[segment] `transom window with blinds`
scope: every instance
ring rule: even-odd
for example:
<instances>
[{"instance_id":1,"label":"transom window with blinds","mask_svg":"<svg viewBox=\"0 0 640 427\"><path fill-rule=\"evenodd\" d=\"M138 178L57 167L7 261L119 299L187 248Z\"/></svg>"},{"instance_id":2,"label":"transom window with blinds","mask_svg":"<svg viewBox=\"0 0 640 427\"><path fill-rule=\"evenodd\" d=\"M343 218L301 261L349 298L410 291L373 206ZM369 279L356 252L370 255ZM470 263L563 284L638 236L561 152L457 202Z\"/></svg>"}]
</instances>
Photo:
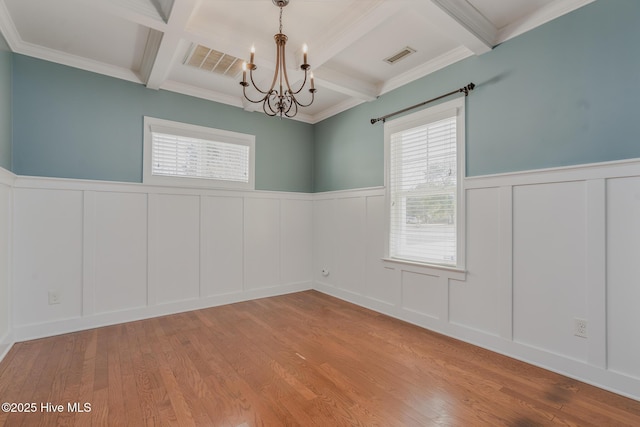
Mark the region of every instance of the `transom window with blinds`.
<instances>
[{"instance_id":1,"label":"transom window with blinds","mask_svg":"<svg viewBox=\"0 0 640 427\"><path fill-rule=\"evenodd\" d=\"M385 141L387 161L387 195L389 212L388 221L388 258L458 268L464 267L464 214L462 185L464 173L464 98L435 106L396 120L385 123Z\"/></svg>"},{"instance_id":2,"label":"transom window with blinds","mask_svg":"<svg viewBox=\"0 0 640 427\"><path fill-rule=\"evenodd\" d=\"M145 117L144 123L145 131L145 145L144 182L154 184L188 186L203 186L215 188L254 189L254 164L253 157L255 137L250 135L158 119Z\"/></svg>"}]
</instances>

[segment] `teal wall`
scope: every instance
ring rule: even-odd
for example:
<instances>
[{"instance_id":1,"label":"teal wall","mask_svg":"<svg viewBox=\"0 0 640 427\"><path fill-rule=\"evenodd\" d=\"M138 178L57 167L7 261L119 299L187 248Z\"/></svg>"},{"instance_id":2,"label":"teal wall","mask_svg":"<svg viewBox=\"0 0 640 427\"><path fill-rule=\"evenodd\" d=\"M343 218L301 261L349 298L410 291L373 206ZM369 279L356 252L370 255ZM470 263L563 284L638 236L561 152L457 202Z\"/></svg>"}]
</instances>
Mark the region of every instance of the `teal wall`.
<instances>
[{"instance_id":1,"label":"teal wall","mask_svg":"<svg viewBox=\"0 0 640 427\"><path fill-rule=\"evenodd\" d=\"M467 59L315 125L288 120L278 120L217 103L164 91L154 91L136 84L19 55L0 53L0 165L18 174L135 182L142 180L142 117L146 115L256 135L256 189L310 192L381 186L384 180L383 124L370 125L369 120L474 82L478 86L467 99L467 176L472 176L640 157L636 126L640 85L640 56L635 42L640 39L640 2L635 0L598 1L506 42L486 54ZM12 97L11 110L6 105Z\"/></svg>"},{"instance_id":2,"label":"teal wall","mask_svg":"<svg viewBox=\"0 0 640 427\"><path fill-rule=\"evenodd\" d=\"M12 170L11 159L12 146L11 105L12 94L11 86L12 82L11 73L12 55L2 36L0 34L0 167L8 170Z\"/></svg>"},{"instance_id":3,"label":"teal wall","mask_svg":"<svg viewBox=\"0 0 640 427\"><path fill-rule=\"evenodd\" d=\"M640 157L640 145L638 137L638 100L640 96L640 57L637 44L640 37L640 0L616 0L595 2L502 44L484 55L469 58L382 96L378 100L364 104L315 125L314 170L314 191L326 191L377 186L383 185L383 123L372 126L369 120L437 96L474 81L478 86L467 99L467 176L474 176Z\"/></svg>"},{"instance_id":4,"label":"teal wall","mask_svg":"<svg viewBox=\"0 0 640 427\"><path fill-rule=\"evenodd\" d=\"M241 109L197 98L165 91L150 90L141 85L20 55L13 55L13 173L24 175L133 182L142 182L143 128L143 115L256 135L256 189L265 190L311 192L313 187L313 125L296 121L271 118L259 113L246 112Z\"/></svg>"}]
</instances>

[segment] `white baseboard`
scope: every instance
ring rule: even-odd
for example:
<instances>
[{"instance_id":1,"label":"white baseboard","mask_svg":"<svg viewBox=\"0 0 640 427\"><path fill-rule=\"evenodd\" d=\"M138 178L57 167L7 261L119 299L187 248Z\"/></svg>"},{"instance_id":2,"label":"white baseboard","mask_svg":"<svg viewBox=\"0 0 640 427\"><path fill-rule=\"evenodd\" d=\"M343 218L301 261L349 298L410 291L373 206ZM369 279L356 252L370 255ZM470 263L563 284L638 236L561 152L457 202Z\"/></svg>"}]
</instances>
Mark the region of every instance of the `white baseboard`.
<instances>
[{"instance_id":1,"label":"white baseboard","mask_svg":"<svg viewBox=\"0 0 640 427\"><path fill-rule=\"evenodd\" d=\"M301 282L278 286L251 290L169 303L114 312L96 314L91 316L73 318L44 323L19 326L14 327L13 332L15 342L30 340L117 324L201 309L279 295L303 291L312 289L311 282ZM0 344L0 352L2 349L2 344Z\"/></svg>"}]
</instances>

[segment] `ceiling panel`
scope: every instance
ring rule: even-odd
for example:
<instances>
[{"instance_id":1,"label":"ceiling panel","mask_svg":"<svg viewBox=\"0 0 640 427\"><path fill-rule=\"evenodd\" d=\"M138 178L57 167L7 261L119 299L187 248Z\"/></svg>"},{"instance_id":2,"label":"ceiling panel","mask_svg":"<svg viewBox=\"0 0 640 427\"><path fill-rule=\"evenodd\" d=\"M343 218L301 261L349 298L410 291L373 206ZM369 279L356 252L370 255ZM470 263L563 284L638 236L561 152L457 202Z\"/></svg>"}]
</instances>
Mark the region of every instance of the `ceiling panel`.
<instances>
[{"instance_id":1,"label":"ceiling panel","mask_svg":"<svg viewBox=\"0 0 640 427\"><path fill-rule=\"evenodd\" d=\"M496 28L500 29L505 27L510 24L522 19L528 15L554 2L554 0L511 0L507 1L501 0L468 0L470 4L474 7L492 23Z\"/></svg>"},{"instance_id":2,"label":"ceiling panel","mask_svg":"<svg viewBox=\"0 0 640 427\"><path fill-rule=\"evenodd\" d=\"M0 31L12 51L144 84L149 88L169 90L241 107L248 103L243 102L239 76L224 76L184 65L193 46L200 45L243 59L248 59L250 46L255 46L256 78L263 88L271 82L275 63L275 44L272 36L278 31L280 10L269 0L0 0ZM304 109L296 119L313 123L363 102L373 100L386 92L471 55L483 55L495 45L593 1L589 0L292 0L283 10L283 31L288 36L287 61L291 81L300 80L301 47L304 42L309 46L308 58L316 77L317 98L312 106ZM417 52L392 65L385 63L383 59L408 46Z\"/></svg>"},{"instance_id":3,"label":"ceiling panel","mask_svg":"<svg viewBox=\"0 0 640 427\"><path fill-rule=\"evenodd\" d=\"M22 41L45 48L132 70L139 70L149 30L145 27L112 15L102 13L86 4L73 0L42 1L38 0L7 0L6 4Z\"/></svg>"},{"instance_id":4,"label":"ceiling panel","mask_svg":"<svg viewBox=\"0 0 640 427\"><path fill-rule=\"evenodd\" d=\"M348 48L334 56L327 64L333 68L345 73L356 75L379 85L392 78L458 47L457 43L445 34L429 24L428 19L410 9L401 12L386 21L352 44ZM410 47L416 52L407 56L391 65L383 60L406 47ZM420 29L409 33L396 31L401 27Z\"/></svg>"}]
</instances>

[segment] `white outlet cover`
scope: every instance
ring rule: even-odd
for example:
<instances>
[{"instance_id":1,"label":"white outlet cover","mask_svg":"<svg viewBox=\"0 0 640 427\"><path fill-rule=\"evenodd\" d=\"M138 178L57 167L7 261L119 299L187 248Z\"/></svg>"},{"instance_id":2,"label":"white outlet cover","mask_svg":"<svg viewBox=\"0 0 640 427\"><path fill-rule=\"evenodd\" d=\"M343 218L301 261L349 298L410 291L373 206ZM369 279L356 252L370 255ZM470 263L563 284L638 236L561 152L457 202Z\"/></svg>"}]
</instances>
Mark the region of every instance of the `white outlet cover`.
<instances>
[{"instance_id":1,"label":"white outlet cover","mask_svg":"<svg viewBox=\"0 0 640 427\"><path fill-rule=\"evenodd\" d=\"M574 321L574 335L583 338L587 338L587 320L583 319L575 318Z\"/></svg>"}]
</instances>

